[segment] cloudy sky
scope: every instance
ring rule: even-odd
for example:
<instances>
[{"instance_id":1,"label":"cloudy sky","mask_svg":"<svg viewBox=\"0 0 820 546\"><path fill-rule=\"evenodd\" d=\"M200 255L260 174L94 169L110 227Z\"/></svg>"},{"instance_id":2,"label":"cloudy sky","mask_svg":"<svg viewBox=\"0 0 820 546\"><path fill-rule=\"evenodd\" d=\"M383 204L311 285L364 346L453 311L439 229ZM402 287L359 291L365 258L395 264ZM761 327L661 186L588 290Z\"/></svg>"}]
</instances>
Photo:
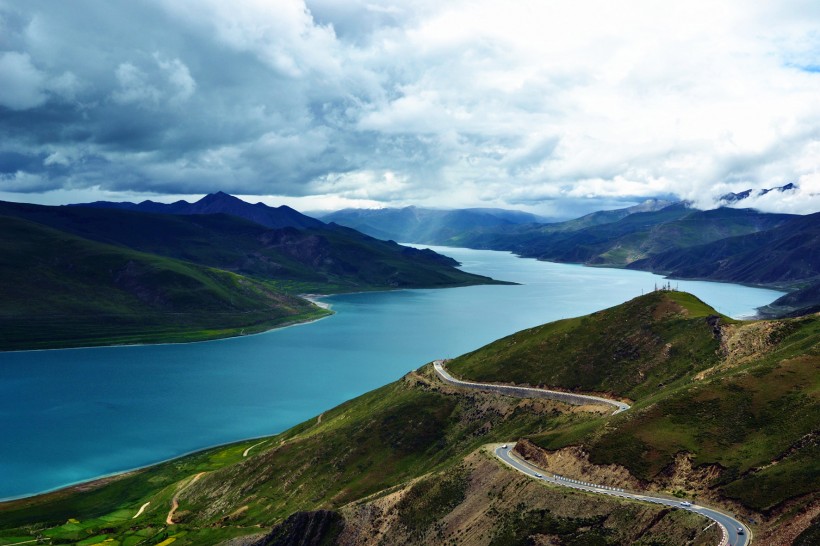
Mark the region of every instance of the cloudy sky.
<instances>
[{"instance_id":1,"label":"cloudy sky","mask_svg":"<svg viewBox=\"0 0 820 546\"><path fill-rule=\"evenodd\" d=\"M709 208L722 193L798 183L797 192L773 192L751 202L761 209L806 213L820 210L820 2L813 0L744 1L478 0L321 0L304 2L283 0L0 0L0 199L54 204L102 199L124 200L194 198L218 190L273 204L285 203L307 210L363 206L500 206L556 215L622 206L650 197L683 198Z\"/></svg>"}]
</instances>

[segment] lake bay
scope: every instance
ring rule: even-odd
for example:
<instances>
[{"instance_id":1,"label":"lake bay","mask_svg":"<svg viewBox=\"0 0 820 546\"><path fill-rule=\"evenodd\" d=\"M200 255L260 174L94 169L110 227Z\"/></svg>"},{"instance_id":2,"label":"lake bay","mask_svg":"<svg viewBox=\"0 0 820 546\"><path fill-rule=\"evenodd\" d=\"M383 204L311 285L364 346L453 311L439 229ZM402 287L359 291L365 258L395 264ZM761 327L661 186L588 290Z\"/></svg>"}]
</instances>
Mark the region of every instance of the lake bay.
<instances>
[{"instance_id":1,"label":"lake bay","mask_svg":"<svg viewBox=\"0 0 820 546\"><path fill-rule=\"evenodd\" d=\"M517 286L481 286L433 290L411 290L343 295L324 298L337 314L323 320L251 336L203 343L0 353L0 499L31 494L160 461L209 446L278 433L344 401L385 384L434 359L457 356L516 331L550 321L588 313L624 302L666 282L660 276L636 271L596 268L521 259L504 252L435 248L461 262L468 271L522 284ZM725 314L739 319L779 297L781 292L721 283L672 280L672 285L692 293Z\"/></svg>"}]
</instances>

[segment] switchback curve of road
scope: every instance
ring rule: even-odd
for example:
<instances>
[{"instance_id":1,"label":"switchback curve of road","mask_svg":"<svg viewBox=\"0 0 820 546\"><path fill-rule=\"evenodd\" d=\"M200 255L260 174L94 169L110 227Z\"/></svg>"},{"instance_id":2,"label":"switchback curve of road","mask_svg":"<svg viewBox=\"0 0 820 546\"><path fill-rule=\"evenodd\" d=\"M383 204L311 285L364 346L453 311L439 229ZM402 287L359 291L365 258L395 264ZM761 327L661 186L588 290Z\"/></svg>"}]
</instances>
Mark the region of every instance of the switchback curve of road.
<instances>
[{"instance_id":1,"label":"switchback curve of road","mask_svg":"<svg viewBox=\"0 0 820 546\"><path fill-rule=\"evenodd\" d=\"M638 501L654 503L691 511L715 522L722 530L722 539L718 546L748 546L752 539L751 531L745 524L723 512L685 501L626 491L622 489L579 481L548 473L517 457L512 453L515 443L501 445L494 449L495 456L511 467L535 479L539 479L551 484ZM613 415L629 410L630 406L620 401L599 397L531 387L523 387L465 381L454 378L444 369L444 360L437 360L432 363L437 374L446 383L460 387L494 392L518 398L547 398L578 405L585 404L608 404L616 407Z\"/></svg>"},{"instance_id":2,"label":"switchback curve of road","mask_svg":"<svg viewBox=\"0 0 820 546\"><path fill-rule=\"evenodd\" d=\"M436 372L443 381L454 386L494 392L518 398L540 398L556 400L576 405L597 404L603 404L615 406L614 415L630 409L629 405L621 401L595 396L564 392L532 387L526 387L498 384L472 382L456 379L445 370L443 360L437 360L432 363Z\"/></svg>"},{"instance_id":3,"label":"switchback curve of road","mask_svg":"<svg viewBox=\"0 0 820 546\"><path fill-rule=\"evenodd\" d=\"M723 512L685 501L654 496L636 492L630 492L623 489L583 482L548 473L517 457L512 453L515 443L495 447L494 452L495 456L509 466L530 477L554 485L577 489L593 493L613 496L627 499L664 505L694 512L715 522L723 530L723 538L718 546L748 546L751 542L751 533L749 528L738 520ZM742 528L742 533L737 532Z\"/></svg>"}]
</instances>

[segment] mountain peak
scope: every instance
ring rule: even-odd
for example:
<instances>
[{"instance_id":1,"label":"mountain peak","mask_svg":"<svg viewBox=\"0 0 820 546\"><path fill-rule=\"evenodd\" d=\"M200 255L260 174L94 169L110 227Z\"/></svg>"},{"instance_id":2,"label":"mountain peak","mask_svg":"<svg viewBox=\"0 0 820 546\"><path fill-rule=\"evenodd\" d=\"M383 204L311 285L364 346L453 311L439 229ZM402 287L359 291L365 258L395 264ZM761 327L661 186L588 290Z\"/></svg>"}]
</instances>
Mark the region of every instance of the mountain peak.
<instances>
[{"instance_id":1,"label":"mountain peak","mask_svg":"<svg viewBox=\"0 0 820 546\"><path fill-rule=\"evenodd\" d=\"M208 194L192 204L186 201L178 201L172 204L168 204L146 201L136 205L132 203L123 204L119 203L99 202L92 205L99 208L124 208L135 211L182 215L226 214L242 218L273 229L288 227L303 229L322 229L326 225L319 220L305 215L289 207L283 206L276 208L268 206L262 203L252 204L222 191Z\"/></svg>"},{"instance_id":2,"label":"mountain peak","mask_svg":"<svg viewBox=\"0 0 820 546\"><path fill-rule=\"evenodd\" d=\"M721 196L717 202L722 206L731 205L738 202L753 196L757 197L762 196L774 191L782 193L795 190L798 186L793 183L789 183L783 186L759 190L748 189L738 193L730 192Z\"/></svg>"},{"instance_id":3,"label":"mountain peak","mask_svg":"<svg viewBox=\"0 0 820 546\"><path fill-rule=\"evenodd\" d=\"M193 204L208 203L212 203L227 202L234 203L242 200L235 197L222 191L217 192L208 194Z\"/></svg>"}]
</instances>

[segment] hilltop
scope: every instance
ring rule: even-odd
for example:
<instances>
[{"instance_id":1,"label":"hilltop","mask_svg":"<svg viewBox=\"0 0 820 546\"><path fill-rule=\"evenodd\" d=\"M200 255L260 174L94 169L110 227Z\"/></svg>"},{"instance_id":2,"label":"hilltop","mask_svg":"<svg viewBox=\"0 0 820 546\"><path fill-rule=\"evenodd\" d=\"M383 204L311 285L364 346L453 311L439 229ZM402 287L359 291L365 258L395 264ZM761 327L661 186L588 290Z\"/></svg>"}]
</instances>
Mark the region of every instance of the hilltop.
<instances>
[{"instance_id":1,"label":"hilltop","mask_svg":"<svg viewBox=\"0 0 820 546\"><path fill-rule=\"evenodd\" d=\"M553 544L715 544L719 536L703 530L703 521L685 512L558 489L531 481L498 462L483 446L518 439L518 453L552 472L612 485L660 491L729 509L754 527L758 542L773 545L789 538L806 545L819 526L811 520L820 514L817 426L820 421L820 319L813 317L752 322L729 321L689 294L659 291L601 312L521 332L447 363L452 372L468 379L491 377L509 384L555 382L554 388L615 394L631 399L633 408L614 417L601 408L569 406L556 401L521 399L457 388L439 381L429 364L391 384L350 401L277 436L214 449L93 486L0 505L1 536L41 536L72 540L109 538L123 544L173 539L180 544L215 544L236 536L253 535L258 544L290 544L307 534L317 544L433 543L524 544L538 537ZM165 522L173 495L180 501L171 526ZM586 372L580 376L573 369L588 360ZM139 518L132 518L146 502L151 502ZM620 346L610 341L624 335Z\"/></svg>"},{"instance_id":2,"label":"hilltop","mask_svg":"<svg viewBox=\"0 0 820 546\"><path fill-rule=\"evenodd\" d=\"M0 244L0 348L7 350L157 342L195 341L257 332L286 324L319 318L330 313L305 300L277 291L270 284L231 272L88 240L19 218L0 216L0 229L4 234Z\"/></svg>"}]
</instances>

